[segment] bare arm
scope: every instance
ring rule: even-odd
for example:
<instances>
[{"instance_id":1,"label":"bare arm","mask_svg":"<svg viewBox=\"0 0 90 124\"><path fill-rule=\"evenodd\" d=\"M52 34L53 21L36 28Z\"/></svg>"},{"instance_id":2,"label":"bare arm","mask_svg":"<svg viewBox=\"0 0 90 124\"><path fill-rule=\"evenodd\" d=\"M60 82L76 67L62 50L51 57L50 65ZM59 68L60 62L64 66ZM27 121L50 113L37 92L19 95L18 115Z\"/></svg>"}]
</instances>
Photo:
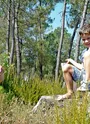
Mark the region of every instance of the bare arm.
<instances>
[{"instance_id":1,"label":"bare arm","mask_svg":"<svg viewBox=\"0 0 90 124\"><path fill-rule=\"evenodd\" d=\"M81 70L83 67L83 62L82 64L78 63L72 59L70 58L65 60L67 61L68 65L70 63L76 67Z\"/></svg>"}]
</instances>

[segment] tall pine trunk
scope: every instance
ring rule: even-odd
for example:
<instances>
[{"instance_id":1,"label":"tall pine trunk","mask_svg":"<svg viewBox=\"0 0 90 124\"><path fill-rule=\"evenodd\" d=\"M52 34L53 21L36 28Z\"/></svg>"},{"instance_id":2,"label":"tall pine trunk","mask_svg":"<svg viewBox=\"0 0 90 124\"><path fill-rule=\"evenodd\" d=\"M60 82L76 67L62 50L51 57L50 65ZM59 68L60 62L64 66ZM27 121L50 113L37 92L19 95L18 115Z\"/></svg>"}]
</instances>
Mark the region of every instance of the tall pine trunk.
<instances>
[{"instance_id":1,"label":"tall pine trunk","mask_svg":"<svg viewBox=\"0 0 90 124\"><path fill-rule=\"evenodd\" d=\"M12 0L12 43L11 47L10 60L10 64L12 64L13 63L14 55L15 42L15 5L14 0Z\"/></svg>"},{"instance_id":2,"label":"tall pine trunk","mask_svg":"<svg viewBox=\"0 0 90 124\"><path fill-rule=\"evenodd\" d=\"M79 22L79 18L75 26L71 39L70 44L68 57L70 58L71 57L71 53L73 44L73 42L76 32Z\"/></svg>"},{"instance_id":3,"label":"tall pine trunk","mask_svg":"<svg viewBox=\"0 0 90 124\"><path fill-rule=\"evenodd\" d=\"M43 51L42 47L43 43L42 45L42 39L43 39L41 34L42 26L42 21L40 17L40 23L39 21L40 25L39 24L40 28L39 26L40 30L40 39L39 37L40 41L40 52L41 50L40 55L39 64L40 74L40 78L42 81L43 75L43 62L42 58L43 60L42 49ZM42 6L42 2L43 1L39 0L40 8Z\"/></svg>"},{"instance_id":4,"label":"tall pine trunk","mask_svg":"<svg viewBox=\"0 0 90 124\"><path fill-rule=\"evenodd\" d=\"M11 0L9 0L8 4L8 8L7 21L7 34L6 47L6 54L9 55L9 49L10 45L9 47L10 41L10 31L11 19ZM8 62L9 64L9 59Z\"/></svg>"},{"instance_id":5,"label":"tall pine trunk","mask_svg":"<svg viewBox=\"0 0 90 124\"><path fill-rule=\"evenodd\" d=\"M89 0L85 0L85 3L83 11L82 18L80 25L80 28L83 26L85 19L87 11L88 5ZM76 49L76 50L75 54L76 52L75 57L75 61L78 61L79 52L80 42L81 39L79 34L77 38Z\"/></svg>"},{"instance_id":6,"label":"tall pine trunk","mask_svg":"<svg viewBox=\"0 0 90 124\"><path fill-rule=\"evenodd\" d=\"M19 75L21 71L21 57L20 50L19 37L19 31L18 18L18 12L20 7L20 3L19 3L16 9L16 14L15 27L15 34L16 48L16 53L17 67L17 74Z\"/></svg>"},{"instance_id":7,"label":"tall pine trunk","mask_svg":"<svg viewBox=\"0 0 90 124\"><path fill-rule=\"evenodd\" d=\"M55 81L59 80L58 79L59 67L59 66L61 62L61 53L63 41L64 33L65 17L66 7L66 0L64 0L64 6L62 16L62 25L61 34L59 46L58 51L56 64L55 75Z\"/></svg>"}]
</instances>

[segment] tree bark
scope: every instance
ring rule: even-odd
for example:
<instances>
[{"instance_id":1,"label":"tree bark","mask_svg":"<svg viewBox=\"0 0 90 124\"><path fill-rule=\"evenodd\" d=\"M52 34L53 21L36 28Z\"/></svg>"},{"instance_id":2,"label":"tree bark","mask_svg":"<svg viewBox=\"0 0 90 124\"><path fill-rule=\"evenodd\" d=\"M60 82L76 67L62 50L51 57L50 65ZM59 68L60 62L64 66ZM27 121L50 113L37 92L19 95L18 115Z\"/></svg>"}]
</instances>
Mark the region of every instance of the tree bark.
<instances>
[{"instance_id":1,"label":"tree bark","mask_svg":"<svg viewBox=\"0 0 90 124\"><path fill-rule=\"evenodd\" d=\"M9 0L8 7L7 22L7 34L6 47L6 54L9 55L9 49L10 45L9 47L10 41L10 31L11 19L11 0ZM9 64L9 59L8 62Z\"/></svg>"},{"instance_id":2,"label":"tree bark","mask_svg":"<svg viewBox=\"0 0 90 124\"><path fill-rule=\"evenodd\" d=\"M75 35L79 22L79 20L78 20L75 26L72 37L70 43L69 53L68 57L70 58L71 57L71 53L73 44L73 42Z\"/></svg>"},{"instance_id":3,"label":"tree bark","mask_svg":"<svg viewBox=\"0 0 90 124\"><path fill-rule=\"evenodd\" d=\"M19 37L19 31L18 18L18 12L20 7L20 3L17 5L16 14L15 27L15 33L16 47L16 51L17 65L17 74L19 75L21 71L21 57L20 50Z\"/></svg>"},{"instance_id":4,"label":"tree bark","mask_svg":"<svg viewBox=\"0 0 90 124\"><path fill-rule=\"evenodd\" d=\"M40 26L39 24L40 28L39 26L40 30L40 51L41 49L40 56L39 65L40 73L40 77L41 81L43 77L43 65L42 58L43 60L42 52L43 48L42 50L42 39L43 39L41 34L42 26L42 21L40 17ZM42 6L42 2L43 1L39 0L40 8Z\"/></svg>"},{"instance_id":5,"label":"tree bark","mask_svg":"<svg viewBox=\"0 0 90 124\"><path fill-rule=\"evenodd\" d=\"M58 79L59 67L59 66L61 62L61 53L63 41L64 33L65 17L66 7L66 0L64 0L64 7L62 15L62 27L60 41L58 51L56 64L55 75L55 81L59 80Z\"/></svg>"},{"instance_id":6,"label":"tree bark","mask_svg":"<svg viewBox=\"0 0 90 124\"><path fill-rule=\"evenodd\" d=\"M10 64L14 63L13 62L14 54L15 40L15 5L14 0L12 0L12 43L11 47L10 60Z\"/></svg>"}]
</instances>

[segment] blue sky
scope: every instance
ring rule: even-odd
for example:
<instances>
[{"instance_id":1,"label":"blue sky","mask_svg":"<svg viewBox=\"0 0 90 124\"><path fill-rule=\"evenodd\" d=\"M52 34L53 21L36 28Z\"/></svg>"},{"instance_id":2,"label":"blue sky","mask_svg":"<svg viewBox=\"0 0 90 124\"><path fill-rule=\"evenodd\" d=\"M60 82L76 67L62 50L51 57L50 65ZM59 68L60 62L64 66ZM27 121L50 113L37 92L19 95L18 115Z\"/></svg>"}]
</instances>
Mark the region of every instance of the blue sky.
<instances>
[{"instance_id":1,"label":"blue sky","mask_svg":"<svg viewBox=\"0 0 90 124\"><path fill-rule=\"evenodd\" d=\"M55 10L51 12L50 16L53 20L54 19L53 23L51 24L53 29L51 30L53 30L58 27L61 27L61 14L63 13L61 13L63 10L63 3L59 3L55 6ZM65 27L67 28L68 32L72 34L72 32L73 30L69 28L68 29L65 23Z\"/></svg>"}]
</instances>

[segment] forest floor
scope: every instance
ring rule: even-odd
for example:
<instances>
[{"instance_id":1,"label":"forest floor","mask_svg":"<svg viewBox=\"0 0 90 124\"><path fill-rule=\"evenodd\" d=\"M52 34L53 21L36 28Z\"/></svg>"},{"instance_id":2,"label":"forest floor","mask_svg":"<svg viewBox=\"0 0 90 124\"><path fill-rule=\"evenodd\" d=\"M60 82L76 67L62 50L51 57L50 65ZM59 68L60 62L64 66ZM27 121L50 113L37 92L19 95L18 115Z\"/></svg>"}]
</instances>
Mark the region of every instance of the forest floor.
<instances>
[{"instance_id":1,"label":"forest floor","mask_svg":"<svg viewBox=\"0 0 90 124\"><path fill-rule=\"evenodd\" d=\"M67 99L63 101L57 102L59 103L54 104L54 106L49 106L49 104L45 103L42 104L42 107L41 105L36 113L34 113L32 112L33 106L29 104L26 104L15 98L14 98L10 104L9 104L5 101L4 96L3 94L0 94L0 124L80 124L89 124L90 122L90 93L86 94L81 94L81 93L77 95L77 99L76 97L71 99Z\"/></svg>"}]
</instances>

